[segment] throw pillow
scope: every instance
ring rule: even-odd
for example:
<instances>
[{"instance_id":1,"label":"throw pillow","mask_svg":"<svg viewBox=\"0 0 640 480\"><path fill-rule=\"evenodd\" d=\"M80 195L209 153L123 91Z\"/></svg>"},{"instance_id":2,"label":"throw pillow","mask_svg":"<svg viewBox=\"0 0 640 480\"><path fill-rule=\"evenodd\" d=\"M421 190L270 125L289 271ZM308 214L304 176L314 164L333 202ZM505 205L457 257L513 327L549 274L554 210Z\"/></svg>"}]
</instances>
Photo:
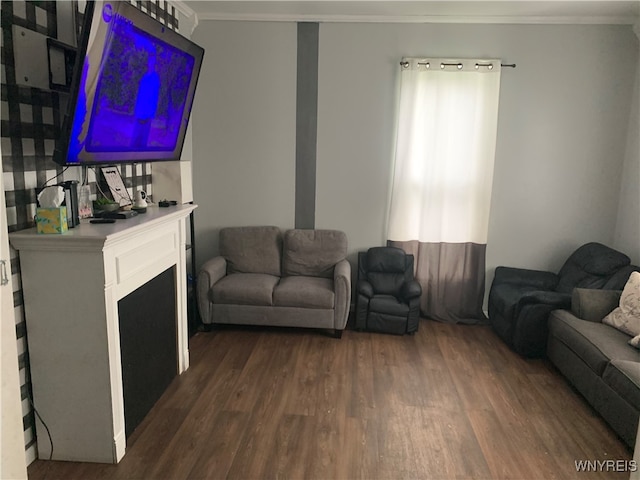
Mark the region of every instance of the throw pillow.
<instances>
[{"instance_id":1,"label":"throw pillow","mask_svg":"<svg viewBox=\"0 0 640 480\"><path fill-rule=\"evenodd\" d=\"M640 349L640 335L637 335L628 342L630 345L635 347L636 348Z\"/></svg>"},{"instance_id":2,"label":"throw pillow","mask_svg":"<svg viewBox=\"0 0 640 480\"><path fill-rule=\"evenodd\" d=\"M619 306L615 309L603 319L603 323L607 324L627 334L635 337L640 335L640 272L632 272L625 286L621 296Z\"/></svg>"}]
</instances>

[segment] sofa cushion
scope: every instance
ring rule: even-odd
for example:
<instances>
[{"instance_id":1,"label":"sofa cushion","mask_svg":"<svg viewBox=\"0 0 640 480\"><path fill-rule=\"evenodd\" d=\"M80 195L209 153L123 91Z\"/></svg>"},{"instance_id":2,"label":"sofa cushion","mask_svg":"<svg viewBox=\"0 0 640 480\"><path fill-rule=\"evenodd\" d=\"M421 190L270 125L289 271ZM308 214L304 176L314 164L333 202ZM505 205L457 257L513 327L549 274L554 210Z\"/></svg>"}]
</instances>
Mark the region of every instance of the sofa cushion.
<instances>
[{"instance_id":1,"label":"sofa cushion","mask_svg":"<svg viewBox=\"0 0 640 480\"><path fill-rule=\"evenodd\" d=\"M287 276L296 275L329 278L333 278L334 266L346 257L347 249L347 239L344 232L333 230L315 230L293 229L287 231L284 236L283 269L283 274Z\"/></svg>"},{"instance_id":2,"label":"sofa cushion","mask_svg":"<svg viewBox=\"0 0 640 480\"><path fill-rule=\"evenodd\" d=\"M259 226L255 227L233 227L221 229L219 235L219 245L220 253L227 261L227 273L258 273L281 276L281 268L282 235L279 228L271 226Z\"/></svg>"},{"instance_id":3,"label":"sofa cushion","mask_svg":"<svg viewBox=\"0 0 640 480\"><path fill-rule=\"evenodd\" d=\"M556 310L551 313L549 320L549 333L563 343L571 350L588 366L598 375L602 375L607 365L611 359L634 361L640 361L640 352L627 344L629 336L615 329L604 324L582 320L577 318L567 311L563 310Z\"/></svg>"},{"instance_id":4,"label":"sofa cushion","mask_svg":"<svg viewBox=\"0 0 640 480\"><path fill-rule=\"evenodd\" d=\"M640 411L640 358L638 362L618 360L614 359L606 368L603 375L603 380L615 391L631 405Z\"/></svg>"},{"instance_id":5,"label":"sofa cushion","mask_svg":"<svg viewBox=\"0 0 640 480\"><path fill-rule=\"evenodd\" d=\"M228 275L215 284L211 289L213 304L232 304L253 305L268 306L273 305L273 291L279 280L279 277L267 274L251 273L237 273Z\"/></svg>"},{"instance_id":6,"label":"sofa cushion","mask_svg":"<svg viewBox=\"0 0 640 480\"><path fill-rule=\"evenodd\" d=\"M334 298L333 281L329 279L315 277L297 276L291 276L289 277L283 277L278 285L274 288L273 302L275 306L290 307L333 309L334 305Z\"/></svg>"}]
</instances>

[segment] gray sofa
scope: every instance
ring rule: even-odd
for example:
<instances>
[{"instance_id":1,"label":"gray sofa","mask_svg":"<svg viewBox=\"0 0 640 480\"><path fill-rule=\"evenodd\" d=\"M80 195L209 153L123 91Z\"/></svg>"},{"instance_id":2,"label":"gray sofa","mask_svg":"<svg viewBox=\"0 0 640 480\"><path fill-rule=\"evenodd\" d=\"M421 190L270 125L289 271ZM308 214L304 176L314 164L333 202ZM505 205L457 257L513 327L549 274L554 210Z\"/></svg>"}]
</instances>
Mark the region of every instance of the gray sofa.
<instances>
[{"instance_id":1,"label":"gray sofa","mask_svg":"<svg viewBox=\"0 0 640 480\"><path fill-rule=\"evenodd\" d=\"M349 262L345 259L347 250L347 239L345 233L334 230L314 230L292 229L283 233L278 227L260 226L228 228L221 229L219 235L220 256L212 258L201 267L197 280L197 296L199 312L204 324L242 324L333 329L335 336L339 338L346 325L351 297L351 270Z\"/></svg>"},{"instance_id":2,"label":"gray sofa","mask_svg":"<svg viewBox=\"0 0 640 480\"><path fill-rule=\"evenodd\" d=\"M550 360L624 441L632 450L635 443L640 412L640 351L628 344L630 336L600 321L619 304L620 291L575 288L573 292L571 310L555 310L550 314L547 353Z\"/></svg>"}]
</instances>

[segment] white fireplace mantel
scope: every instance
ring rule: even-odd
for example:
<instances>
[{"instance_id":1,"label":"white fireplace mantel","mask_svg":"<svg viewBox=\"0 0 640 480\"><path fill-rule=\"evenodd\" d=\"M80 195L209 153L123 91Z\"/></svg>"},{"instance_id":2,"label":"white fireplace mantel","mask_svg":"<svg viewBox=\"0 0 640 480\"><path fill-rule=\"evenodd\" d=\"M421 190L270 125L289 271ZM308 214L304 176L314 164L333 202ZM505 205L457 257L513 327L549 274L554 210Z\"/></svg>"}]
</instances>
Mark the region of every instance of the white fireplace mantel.
<instances>
[{"instance_id":1,"label":"white fireplace mantel","mask_svg":"<svg viewBox=\"0 0 640 480\"><path fill-rule=\"evenodd\" d=\"M19 250L34 402L39 413L49 427L53 440L53 460L60 460L117 463L124 456L126 444L118 314L118 301L169 268L176 267L176 288L177 374L184 372L189 367L187 317L186 266L186 217L195 209L196 205L179 205L166 208L149 207L146 213L111 224L89 224L86 219L77 227L61 235L42 235L31 229L10 234L10 244ZM37 429L39 459L49 459L50 450L47 432L38 420Z\"/></svg>"}]
</instances>

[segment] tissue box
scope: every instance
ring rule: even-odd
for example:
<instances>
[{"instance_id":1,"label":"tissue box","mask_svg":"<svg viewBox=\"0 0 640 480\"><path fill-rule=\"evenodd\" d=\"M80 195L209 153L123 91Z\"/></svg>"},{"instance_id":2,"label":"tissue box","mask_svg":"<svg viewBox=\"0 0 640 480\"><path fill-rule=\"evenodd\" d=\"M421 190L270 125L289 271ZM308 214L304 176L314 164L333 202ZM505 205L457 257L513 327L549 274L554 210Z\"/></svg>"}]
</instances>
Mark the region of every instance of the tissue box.
<instances>
[{"instance_id":1,"label":"tissue box","mask_svg":"<svg viewBox=\"0 0 640 480\"><path fill-rule=\"evenodd\" d=\"M67 213L67 209L64 205L63 207L53 208L37 208L36 213L36 224L38 233L49 234L60 234L68 231Z\"/></svg>"}]
</instances>

